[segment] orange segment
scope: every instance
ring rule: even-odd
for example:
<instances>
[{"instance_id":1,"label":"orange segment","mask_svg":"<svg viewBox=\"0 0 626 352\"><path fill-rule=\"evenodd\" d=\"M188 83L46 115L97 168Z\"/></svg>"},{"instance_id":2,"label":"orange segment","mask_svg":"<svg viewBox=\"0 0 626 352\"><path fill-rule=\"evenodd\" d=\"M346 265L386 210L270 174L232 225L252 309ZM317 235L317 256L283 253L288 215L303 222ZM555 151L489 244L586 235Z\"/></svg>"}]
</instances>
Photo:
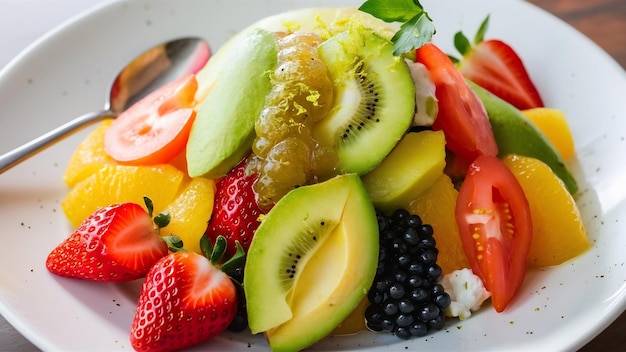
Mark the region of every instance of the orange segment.
<instances>
[{"instance_id":1,"label":"orange segment","mask_svg":"<svg viewBox=\"0 0 626 352\"><path fill-rule=\"evenodd\" d=\"M185 176L182 172L170 165L154 166L150 167L146 166L105 165L96 172L76 184L70 191L61 204L66 216L73 226L77 227L80 223L98 208L121 202L132 202L144 205L143 197L147 196L153 201L155 215L172 202L178 193Z\"/></svg>"},{"instance_id":2,"label":"orange segment","mask_svg":"<svg viewBox=\"0 0 626 352\"><path fill-rule=\"evenodd\" d=\"M174 235L182 239L185 249L201 253L200 244L200 238L203 236L212 213L215 189L215 184L213 180L202 178L193 178L185 187L178 197L163 210L171 215L171 220L168 226L161 229L161 235Z\"/></svg>"},{"instance_id":3,"label":"orange segment","mask_svg":"<svg viewBox=\"0 0 626 352\"><path fill-rule=\"evenodd\" d=\"M574 144L572 135L564 112L557 109L540 107L542 108L536 108L524 110L521 112L532 121L550 141L561 155L563 159L570 159L574 154Z\"/></svg>"},{"instance_id":4,"label":"orange segment","mask_svg":"<svg viewBox=\"0 0 626 352\"><path fill-rule=\"evenodd\" d=\"M446 274L458 269L469 268L469 264L466 258L463 250L458 228L455 217L455 206L458 193L448 176L444 174L438 178L430 188L429 188L410 204L409 211L420 216L423 222L431 225L434 230L434 236L439 253L437 264L441 266L443 273Z\"/></svg>"},{"instance_id":5,"label":"orange segment","mask_svg":"<svg viewBox=\"0 0 626 352\"><path fill-rule=\"evenodd\" d=\"M545 163L533 158L513 155L509 155L503 160L519 181L529 202L533 226L533 238L528 260L530 267L540 267L558 265L586 251L590 246L581 218L580 212L573 198L567 190L562 182Z\"/></svg>"},{"instance_id":6,"label":"orange segment","mask_svg":"<svg viewBox=\"0 0 626 352\"><path fill-rule=\"evenodd\" d=\"M104 150L104 135L113 120L109 119L104 121L84 139L76 149L69 160L68 165L64 174L64 181L68 186L72 187L77 183L92 174L96 172L105 165L117 163L113 159L106 154Z\"/></svg>"}]
</instances>

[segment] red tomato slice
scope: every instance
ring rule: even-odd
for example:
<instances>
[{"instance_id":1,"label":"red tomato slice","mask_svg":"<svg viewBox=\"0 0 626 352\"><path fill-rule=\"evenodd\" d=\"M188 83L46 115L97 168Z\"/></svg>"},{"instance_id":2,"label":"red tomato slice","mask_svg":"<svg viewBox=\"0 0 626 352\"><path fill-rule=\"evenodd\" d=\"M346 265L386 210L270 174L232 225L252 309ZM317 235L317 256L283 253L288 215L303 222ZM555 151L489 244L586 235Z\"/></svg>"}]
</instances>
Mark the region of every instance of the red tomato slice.
<instances>
[{"instance_id":1,"label":"red tomato slice","mask_svg":"<svg viewBox=\"0 0 626 352\"><path fill-rule=\"evenodd\" d=\"M498 150L488 117L484 107L479 99L469 86L448 56L432 43L428 43L416 50L416 61L426 66L436 87L435 93L439 103L439 111L432 127L436 130L444 130L448 149L462 158L470 162L480 155L497 155Z\"/></svg>"},{"instance_id":2,"label":"red tomato slice","mask_svg":"<svg viewBox=\"0 0 626 352\"><path fill-rule=\"evenodd\" d=\"M473 271L483 282L487 290L491 292L493 305L497 312L503 311L520 288L526 272L526 262L532 238L532 223L528 202L518 181L501 160L493 156L479 156L470 166L467 176L459 191L456 208L456 217L464 250Z\"/></svg>"},{"instance_id":3,"label":"red tomato slice","mask_svg":"<svg viewBox=\"0 0 626 352\"><path fill-rule=\"evenodd\" d=\"M119 162L134 165L154 165L168 162L184 150L196 114L192 107L198 85L195 75L189 75L168 84L158 89L133 105L115 119L105 134L105 152Z\"/></svg>"}]
</instances>

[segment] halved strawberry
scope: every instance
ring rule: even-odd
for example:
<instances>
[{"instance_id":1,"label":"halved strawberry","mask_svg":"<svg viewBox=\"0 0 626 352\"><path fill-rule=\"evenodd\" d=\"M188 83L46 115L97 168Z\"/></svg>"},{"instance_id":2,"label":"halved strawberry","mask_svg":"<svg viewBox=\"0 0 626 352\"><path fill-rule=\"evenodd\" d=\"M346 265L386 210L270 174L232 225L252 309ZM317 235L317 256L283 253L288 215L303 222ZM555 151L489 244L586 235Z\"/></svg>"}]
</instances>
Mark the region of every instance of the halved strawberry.
<instances>
[{"instance_id":1,"label":"halved strawberry","mask_svg":"<svg viewBox=\"0 0 626 352\"><path fill-rule=\"evenodd\" d=\"M154 225L151 216L151 202L145 199L150 213L138 204L132 203L117 204L102 208L96 211L85 220L75 231L49 254L46 261L46 266L50 272L63 276L89 280L114 282L129 281L144 277L152 265L168 253L168 244L159 237L158 227Z\"/></svg>"},{"instance_id":2,"label":"halved strawberry","mask_svg":"<svg viewBox=\"0 0 626 352\"><path fill-rule=\"evenodd\" d=\"M213 243L220 235L226 238L228 243L227 255L231 255L234 253L235 241L239 241L246 252L249 247L253 236L260 223L258 218L265 213L257 204L255 193L252 187L258 176L257 174L247 174L246 169L249 158L246 158L238 164L226 175L217 183L213 213L206 230L206 234Z\"/></svg>"},{"instance_id":3,"label":"halved strawberry","mask_svg":"<svg viewBox=\"0 0 626 352\"><path fill-rule=\"evenodd\" d=\"M542 98L531 79L519 55L506 43L501 40L484 40L484 35L488 26L489 16L486 17L474 38L472 45L462 32L456 33L454 40L455 46L463 57L460 61L455 59L458 68L462 75L482 87L521 110L544 106Z\"/></svg>"},{"instance_id":4,"label":"halved strawberry","mask_svg":"<svg viewBox=\"0 0 626 352\"><path fill-rule=\"evenodd\" d=\"M193 252L183 251L171 253L156 263L148 273L141 289L138 305L132 324L130 338L132 346L136 351L171 351L183 349L200 343L218 335L230 325L238 309L238 299L236 285L225 272L242 265L243 259L243 249L238 245L235 255L219 267L216 263L220 261L225 249L226 241L221 236L213 247L206 251L206 242L202 245L205 256Z\"/></svg>"}]
</instances>

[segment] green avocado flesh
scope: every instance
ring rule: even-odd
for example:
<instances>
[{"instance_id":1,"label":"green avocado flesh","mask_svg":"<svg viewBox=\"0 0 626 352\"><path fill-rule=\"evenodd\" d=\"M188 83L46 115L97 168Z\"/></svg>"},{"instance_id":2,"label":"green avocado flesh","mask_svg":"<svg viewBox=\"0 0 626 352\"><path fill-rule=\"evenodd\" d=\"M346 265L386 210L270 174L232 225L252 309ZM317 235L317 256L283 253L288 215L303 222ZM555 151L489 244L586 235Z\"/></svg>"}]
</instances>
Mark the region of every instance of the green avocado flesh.
<instances>
[{"instance_id":1,"label":"green avocado flesh","mask_svg":"<svg viewBox=\"0 0 626 352\"><path fill-rule=\"evenodd\" d=\"M276 66L277 58L276 38L273 33L258 28L247 32L230 43L228 47L218 51L198 75L201 85L211 87L199 108L188 141L186 153L189 174L191 177L202 176L213 178L223 176L239 161L249 153L254 137L254 123L264 105L265 98L271 87L269 73Z\"/></svg>"},{"instance_id":2,"label":"green avocado flesh","mask_svg":"<svg viewBox=\"0 0 626 352\"><path fill-rule=\"evenodd\" d=\"M535 158L547 164L552 170L563 182L570 194L574 194L579 190L576 180L566 167L562 158L556 149L538 128L515 107L472 82L467 82L483 103L486 109L498 148L500 158L510 153Z\"/></svg>"},{"instance_id":3,"label":"green avocado flesh","mask_svg":"<svg viewBox=\"0 0 626 352\"><path fill-rule=\"evenodd\" d=\"M369 29L356 26L331 38L321 44L318 50L320 57L328 67L335 90L335 99L334 106L326 117L315 126L313 133L315 139L323 145L332 147L337 151L339 162L339 171L345 173L356 173L361 175L373 169L393 148L409 128L415 112L415 86L407 65L403 58L394 56L392 43Z\"/></svg>"},{"instance_id":4,"label":"green avocado flesh","mask_svg":"<svg viewBox=\"0 0 626 352\"><path fill-rule=\"evenodd\" d=\"M366 294L373 281L378 261L378 227L374 208L358 175L347 173L324 182L295 189L282 198L263 219L252 240L245 266L244 287L247 304L249 327L253 333L265 332L269 344L273 351L301 350L324 338L351 313Z\"/></svg>"}]
</instances>

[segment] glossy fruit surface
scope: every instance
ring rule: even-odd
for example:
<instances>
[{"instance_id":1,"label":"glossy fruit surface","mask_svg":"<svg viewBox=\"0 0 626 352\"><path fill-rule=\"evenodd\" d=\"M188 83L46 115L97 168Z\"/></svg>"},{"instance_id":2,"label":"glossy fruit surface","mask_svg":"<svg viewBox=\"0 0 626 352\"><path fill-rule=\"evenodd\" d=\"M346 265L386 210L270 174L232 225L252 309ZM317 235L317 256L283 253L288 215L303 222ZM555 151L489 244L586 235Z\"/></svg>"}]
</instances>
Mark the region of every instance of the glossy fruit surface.
<instances>
[{"instance_id":1,"label":"glossy fruit surface","mask_svg":"<svg viewBox=\"0 0 626 352\"><path fill-rule=\"evenodd\" d=\"M493 305L497 312L502 312L514 297L521 286L526 272L526 262L532 239L532 223L530 209L522 188L515 177L502 161L493 156L481 156L471 164L466 178L459 191L455 213L464 250L474 274L480 277L487 290L491 292Z\"/></svg>"},{"instance_id":2,"label":"glossy fruit surface","mask_svg":"<svg viewBox=\"0 0 626 352\"><path fill-rule=\"evenodd\" d=\"M85 219L79 227L64 241L51 252L46 261L46 267L53 273L58 275L88 280L114 282L130 281L143 277L153 265L168 252L166 243L161 239L157 230L153 223L149 213L136 203L123 203L101 208Z\"/></svg>"},{"instance_id":3,"label":"glossy fruit surface","mask_svg":"<svg viewBox=\"0 0 626 352\"><path fill-rule=\"evenodd\" d=\"M192 179L183 186L184 187L174 200L165 207L162 211L168 213L171 218L169 224L161 229L161 235L173 235L178 237L183 241L184 247L188 250L201 253L200 244L200 239L204 235L208 222L211 217L213 209L215 190L215 180L197 177Z\"/></svg>"},{"instance_id":4,"label":"glossy fruit surface","mask_svg":"<svg viewBox=\"0 0 626 352\"><path fill-rule=\"evenodd\" d=\"M234 317L237 307L237 296L235 287L230 278L202 255L191 252L176 252L168 255L155 264L148 273L141 289L137 310L131 326L130 340L133 348L137 351L155 352L180 350L192 346L216 336L226 329Z\"/></svg>"},{"instance_id":5,"label":"glossy fruit surface","mask_svg":"<svg viewBox=\"0 0 626 352\"><path fill-rule=\"evenodd\" d=\"M527 117L538 127L554 146L565 161L574 156L574 143L572 134L567 121L567 118L564 112L558 109L550 108L534 108L521 111Z\"/></svg>"},{"instance_id":6,"label":"glossy fruit surface","mask_svg":"<svg viewBox=\"0 0 626 352\"><path fill-rule=\"evenodd\" d=\"M476 84L470 83L470 87L474 90L483 103L487 111L492 130L498 145L499 157L503 157L509 154L522 155L538 159L547 164L564 183L571 194L575 194L578 190L577 181L565 164L561 155L547 137L519 110L510 104L494 95Z\"/></svg>"},{"instance_id":7,"label":"glossy fruit surface","mask_svg":"<svg viewBox=\"0 0 626 352\"><path fill-rule=\"evenodd\" d=\"M464 79L448 56L432 43L428 43L416 50L416 60L426 66L436 87L436 96L439 101L439 111L433 125L433 130L443 130L446 136L447 147L457 155L470 162L480 155L497 155L498 147L494 138L487 114L481 102L476 95L468 86Z\"/></svg>"},{"instance_id":8,"label":"glossy fruit surface","mask_svg":"<svg viewBox=\"0 0 626 352\"><path fill-rule=\"evenodd\" d=\"M79 145L74 151L68 162L63 178L65 183L70 187L94 173L103 166L109 164L114 164L118 163L104 151L104 137L107 130L111 124L112 120L105 120L92 131Z\"/></svg>"},{"instance_id":9,"label":"glossy fruit surface","mask_svg":"<svg viewBox=\"0 0 626 352\"><path fill-rule=\"evenodd\" d=\"M249 153L255 136L254 124L264 106L265 98L271 88L270 75L276 65L277 58L276 35L272 32L254 28L243 32L223 45L212 57L204 68L197 74L201 85L199 102L196 119L193 124L186 148L189 175L193 177L202 176L209 178L221 178Z\"/></svg>"},{"instance_id":10,"label":"glossy fruit surface","mask_svg":"<svg viewBox=\"0 0 626 352\"><path fill-rule=\"evenodd\" d=\"M463 55L457 66L464 77L479 85L519 109L526 109L544 106L542 99L530 77L521 58L510 45L499 39L483 40L489 23L489 15L481 25L471 44L462 32L457 32L454 39L456 48Z\"/></svg>"},{"instance_id":11,"label":"glossy fruit surface","mask_svg":"<svg viewBox=\"0 0 626 352\"><path fill-rule=\"evenodd\" d=\"M458 192L447 175L441 175L426 191L418 196L410 205L408 209L411 213L419 215L424 223L430 224L434 230L433 236L436 241L439 254L437 263L441 268L444 275L456 270L469 267L462 245L458 227L455 218L455 208L458 195Z\"/></svg>"},{"instance_id":12,"label":"glossy fruit surface","mask_svg":"<svg viewBox=\"0 0 626 352\"><path fill-rule=\"evenodd\" d=\"M537 159L520 156L510 155L505 158L504 162L518 180L529 202L533 226L533 237L528 258L528 264L532 267L542 267L562 264L564 262L579 255L589 249L590 245L579 210L574 199L569 193L560 180L547 165Z\"/></svg>"},{"instance_id":13,"label":"glossy fruit surface","mask_svg":"<svg viewBox=\"0 0 626 352\"><path fill-rule=\"evenodd\" d=\"M244 287L246 296L250 329L253 333L264 332L272 350L302 350L326 336L352 312L365 295L372 282L376 269L379 246L376 217L374 209L358 175L348 174L338 176L324 182L295 189L282 198L264 218L256 233L249 250L245 268Z\"/></svg>"},{"instance_id":14,"label":"glossy fruit surface","mask_svg":"<svg viewBox=\"0 0 626 352\"><path fill-rule=\"evenodd\" d=\"M374 169L362 177L363 182L375 206L383 211L390 212L400 208L406 209L413 200L428 189L443 172L446 162L445 138L443 131L431 131L412 132L405 135L387 157Z\"/></svg>"},{"instance_id":15,"label":"glossy fruit surface","mask_svg":"<svg viewBox=\"0 0 626 352\"><path fill-rule=\"evenodd\" d=\"M334 171L336 156L329 155L330 149L326 148L325 153L311 134L311 129L316 122L324 118L332 106L333 100L333 86L326 66L319 58L318 47L322 40L320 36L306 32L293 32L278 39L277 66L273 73L272 80L273 86L265 98L265 106L255 123L256 136L253 145L255 173L259 174L254 186L260 204L266 206L277 201L293 188L312 183L320 177L326 177ZM319 167L330 163L331 167Z\"/></svg>"},{"instance_id":16,"label":"glossy fruit surface","mask_svg":"<svg viewBox=\"0 0 626 352\"><path fill-rule=\"evenodd\" d=\"M463 76L487 89L496 95L520 109L525 109L543 106L543 102L537 90L528 75L520 58L510 46L501 40L488 40L477 45L462 61L459 69Z\"/></svg>"},{"instance_id":17,"label":"glossy fruit surface","mask_svg":"<svg viewBox=\"0 0 626 352\"><path fill-rule=\"evenodd\" d=\"M118 203L128 202L143 204L143 197L147 196L152 200L155 206L155 213L159 213L168 204L175 199L185 178L184 173L169 165L147 166L106 165L90 176L78 183L69 192L61 204L65 214L73 226L77 227L80 223L98 208Z\"/></svg>"},{"instance_id":18,"label":"glossy fruit surface","mask_svg":"<svg viewBox=\"0 0 626 352\"><path fill-rule=\"evenodd\" d=\"M233 255L236 248L235 241L239 242L246 252L251 243L256 230L260 224L260 216L265 213L257 204L253 187L254 182L257 178L256 174L247 175L246 170L248 159L244 159L239 164L217 183L215 197L213 214L206 230L206 234L213 243L219 236L223 236L227 241L227 255Z\"/></svg>"},{"instance_id":19,"label":"glossy fruit surface","mask_svg":"<svg viewBox=\"0 0 626 352\"><path fill-rule=\"evenodd\" d=\"M192 109L198 84L194 75L189 75L163 86L147 96L126 110L115 119L105 134L105 152L119 162L135 165L150 165L167 163L184 150L196 114L194 109Z\"/></svg>"}]
</instances>

